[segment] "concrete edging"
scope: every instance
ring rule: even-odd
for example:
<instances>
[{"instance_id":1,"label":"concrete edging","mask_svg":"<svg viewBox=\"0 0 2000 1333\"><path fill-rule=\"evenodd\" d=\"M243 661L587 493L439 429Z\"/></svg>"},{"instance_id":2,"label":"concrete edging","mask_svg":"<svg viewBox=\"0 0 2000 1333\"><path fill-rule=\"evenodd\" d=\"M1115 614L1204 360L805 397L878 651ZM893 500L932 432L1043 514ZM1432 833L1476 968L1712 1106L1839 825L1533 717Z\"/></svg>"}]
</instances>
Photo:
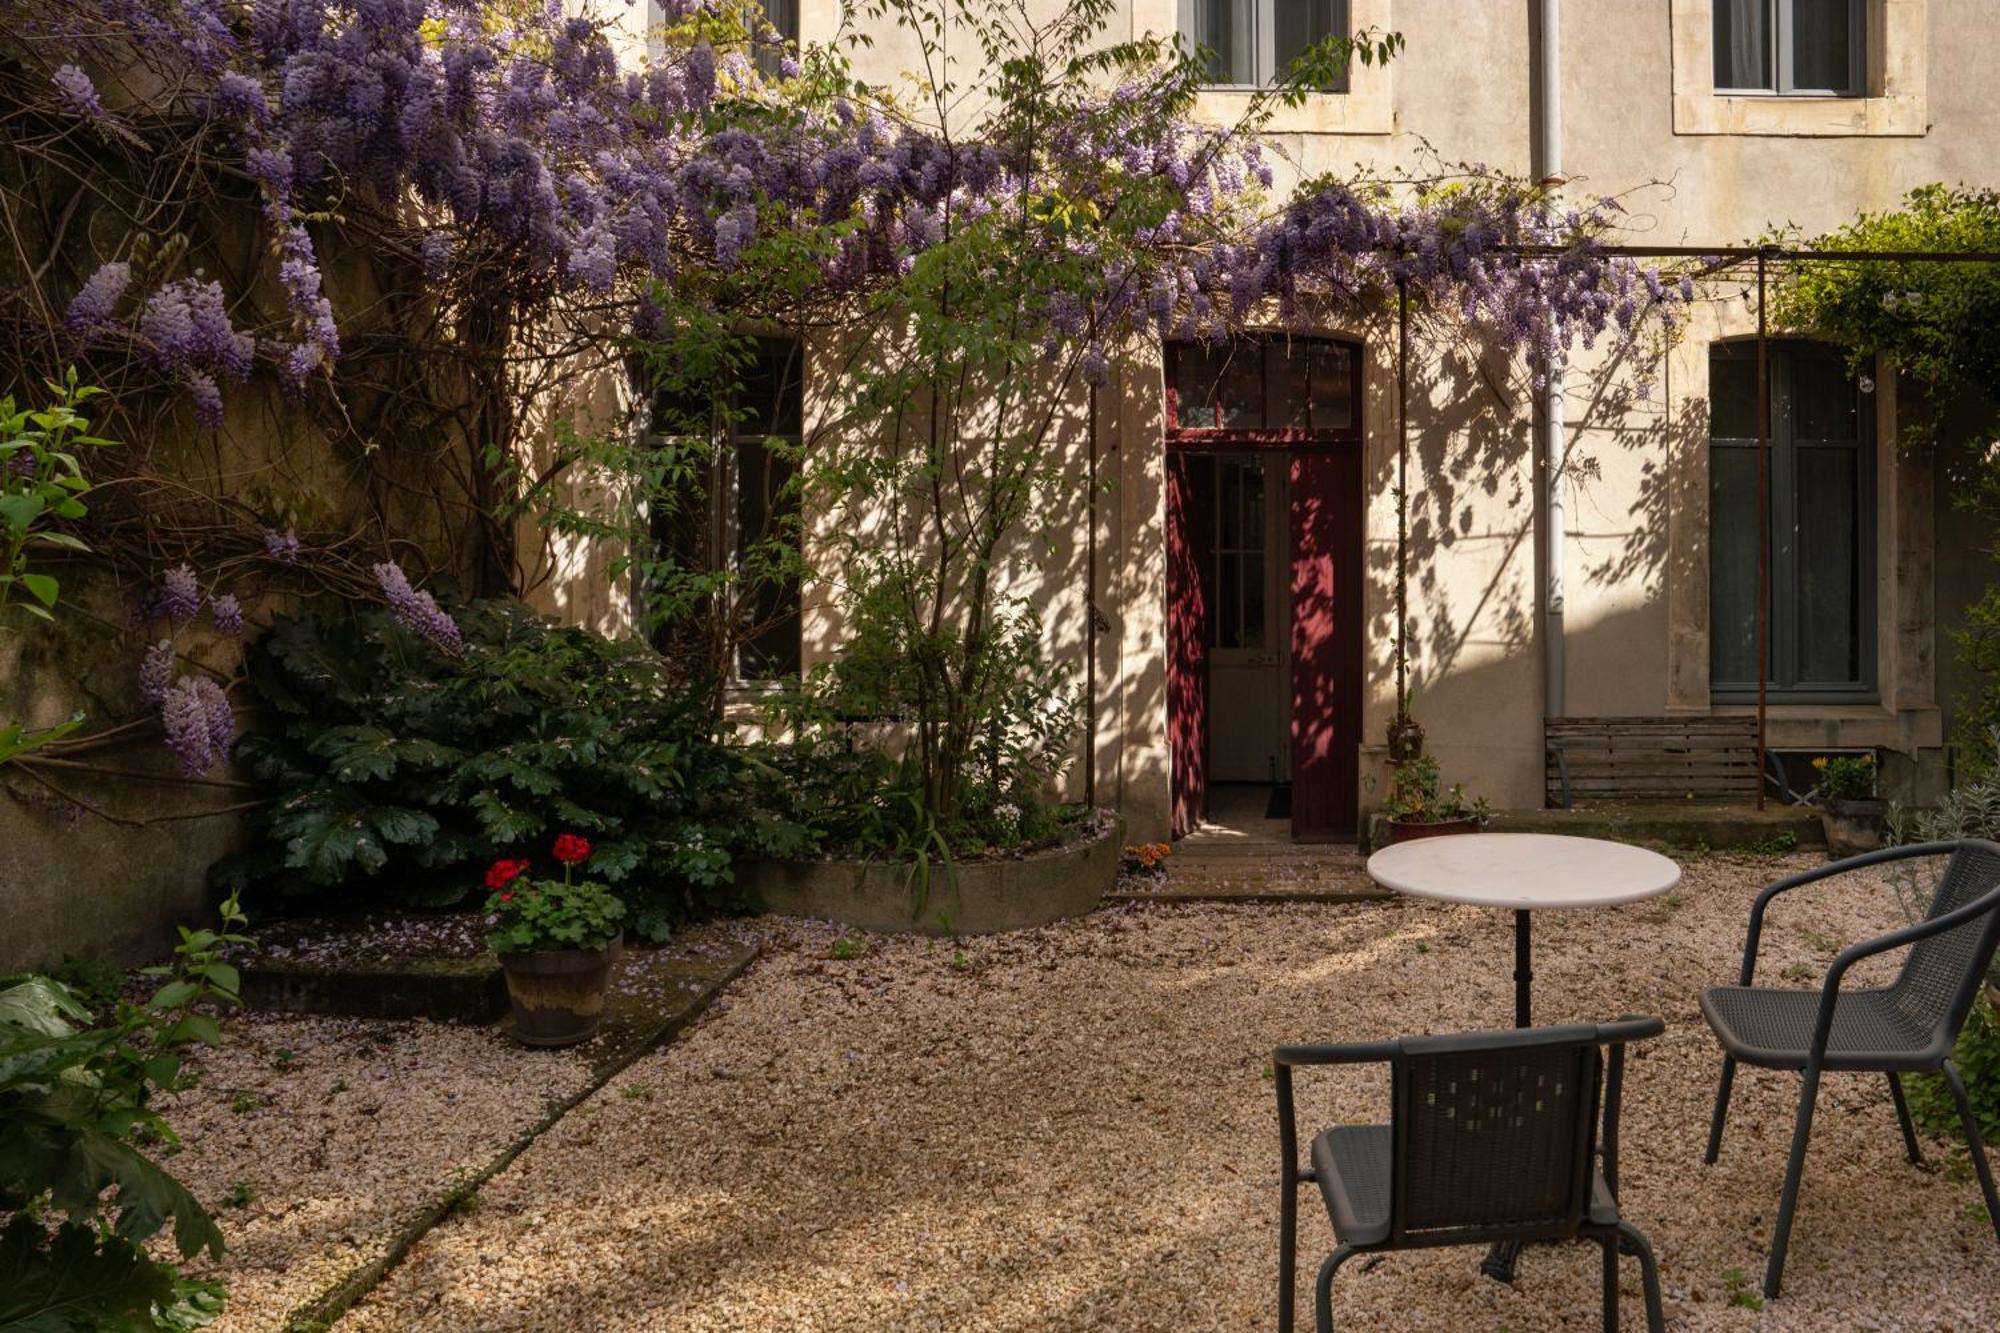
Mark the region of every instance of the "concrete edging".
<instances>
[{"instance_id":1,"label":"concrete edging","mask_svg":"<svg viewBox=\"0 0 2000 1333\"><path fill-rule=\"evenodd\" d=\"M932 863L928 885L918 883L916 867L909 863L829 859L809 862L754 861L738 866L738 883L770 912L827 920L870 932L940 935L992 934L1043 925L1093 911L1116 887L1123 823L1115 822L1093 839L1009 860Z\"/></svg>"}]
</instances>

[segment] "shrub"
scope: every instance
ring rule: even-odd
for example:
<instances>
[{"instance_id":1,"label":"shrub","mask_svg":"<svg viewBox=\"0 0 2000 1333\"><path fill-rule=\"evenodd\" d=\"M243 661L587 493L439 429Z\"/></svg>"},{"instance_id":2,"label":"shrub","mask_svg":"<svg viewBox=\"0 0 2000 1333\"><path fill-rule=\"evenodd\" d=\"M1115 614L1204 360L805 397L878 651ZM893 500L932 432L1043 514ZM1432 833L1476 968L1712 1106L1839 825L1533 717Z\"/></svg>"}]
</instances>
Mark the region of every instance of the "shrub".
<instances>
[{"instance_id":1,"label":"shrub","mask_svg":"<svg viewBox=\"0 0 2000 1333\"><path fill-rule=\"evenodd\" d=\"M138 1146L143 1141L173 1149L179 1141L152 1103L156 1094L187 1087L181 1052L191 1044L218 1044L221 1032L206 1006L236 1001L238 973L220 957L222 948L245 938L230 932L242 919L233 899L223 904L223 931L182 929L174 965L148 971L163 982L145 1005L119 1001L101 1022L65 984L36 976L0 991L0 1221L0 1327L11 1329L176 1329L202 1326L219 1314L224 1294L218 1284L188 1280L148 1245L166 1231L181 1258L222 1253L223 1236L201 1203Z\"/></svg>"},{"instance_id":2,"label":"shrub","mask_svg":"<svg viewBox=\"0 0 2000 1333\"><path fill-rule=\"evenodd\" d=\"M459 903L479 889L486 865L561 830L582 830L595 842L586 870L634 902L637 930L656 939L687 915L741 907L731 863L744 852L791 855L804 849L805 829L755 810L752 766L719 741L703 685L677 680L650 646L540 620L516 603L494 599L461 608L455 618L462 640L449 652L379 608L331 618L308 614L282 620L251 650L247 669L264 714L238 754L278 797L253 823L253 847L216 867L221 879L322 904L373 902L432 907Z\"/></svg>"},{"instance_id":3,"label":"shrub","mask_svg":"<svg viewBox=\"0 0 2000 1333\"><path fill-rule=\"evenodd\" d=\"M1838 801L1860 801L1873 799L1876 794L1876 770L1873 755L1817 756L1812 763L1818 778L1808 798L1814 805Z\"/></svg>"}]
</instances>

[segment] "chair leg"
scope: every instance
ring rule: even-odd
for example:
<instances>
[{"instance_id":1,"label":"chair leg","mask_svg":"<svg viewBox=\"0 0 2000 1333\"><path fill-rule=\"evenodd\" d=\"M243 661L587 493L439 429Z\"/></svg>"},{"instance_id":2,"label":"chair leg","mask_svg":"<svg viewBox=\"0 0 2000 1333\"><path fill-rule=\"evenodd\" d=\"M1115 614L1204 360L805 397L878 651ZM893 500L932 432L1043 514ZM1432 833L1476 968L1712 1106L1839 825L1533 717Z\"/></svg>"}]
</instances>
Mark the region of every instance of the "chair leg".
<instances>
[{"instance_id":1,"label":"chair leg","mask_svg":"<svg viewBox=\"0 0 2000 1333\"><path fill-rule=\"evenodd\" d=\"M1779 1295L1786 1254L1811 1128L1820 1073L1817 1065L1809 1065L1805 1071L1801 1097L1776 1226L1774 1231L1763 1289L1765 1299L1775 1299Z\"/></svg>"},{"instance_id":2,"label":"chair leg","mask_svg":"<svg viewBox=\"0 0 2000 1333\"><path fill-rule=\"evenodd\" d=\"M1648 1333L1665 1333L1662 1298L1656 1259L1645 1236L1629 1222L1620 1221L1617 1226L1621 1236L1640 1261L1645 1304Z\"/></svg>"},{"instance_id":3,"label":"chair leg","mask_svg":"<svg viewBox=\"0 0 2000 1333\"><path fill-rule=\"evenodd\" d=\"M1317 1333L1332 1333L1333 1325L1331 1290L1334 1277L1338 1270L1356 1251L1343 1243L1329 1254L1320 1267L1316 1283L1315 1304Z\"/></svg>"},{"instance_id":4,"label":"chair leg","mask_svg":"<svg viewBox=\"0 0 2000 1333\"><path fill-rule=\"evenodd\" d=\"M1717 1161L1736 1068L1736 1061L1733 1055L1725 1054L1718 1090L1712 1116L1709 1138L1704 1158L1705 1163L1712 1165Z\"/></svg>"},{"instance_id":5,"label":"chair leg","mask_svg":"<svg viewBox=\"0 0 2000 1333\"><path fill-rule=\"evenodd\" d=\"M1907 1160L1914 1165L1922 1165L1922 1157L1898 1072L1889 1072L1886 1076L1892 1095L1892 1099L1905 1145Z\"/></svg>"},{"instance_id":6,"label":"chair leg","mask_svg":"<svg viewBox=\"0 0 2000 1333\"><path fill-rule=\"evenodd\" d=\"M2000 1196L1996 1196L1995 1182L1964 1084L1953 1062L1948 1059L1942 1064L1942 1072L1956 1103L1967 1140L1969 1153L1974 1163L1991 1224L1996 1234L1996 1239L2000 1239Z\"/></svg>"},{"instance_id":7,"label":"chair leg","mask_svg":"<svg viewBox=\"0 0 2000 1333\"><path fill-rule=\"evenodd\" d=\"M1280 1265L1278 1295L1278 1333L1293 1333L1296 1268L1297 1187L1295 1182L1288 1181L1281 1185Z\"/></svg>"},{"instance_id":8,"label":"chair leg","mask_svg":"<svg viewBox=\"0 0 2000 1333\"><path fill-rule=\"evenodd\" d=\"M1619 1320L1618 1258L1619 1237L1614 1234L1608 1234L1601 1239L1602 1257L1602 1280L1603 1326L1605 1333L1618 1333Z\"/></svg>"}]
</instances>

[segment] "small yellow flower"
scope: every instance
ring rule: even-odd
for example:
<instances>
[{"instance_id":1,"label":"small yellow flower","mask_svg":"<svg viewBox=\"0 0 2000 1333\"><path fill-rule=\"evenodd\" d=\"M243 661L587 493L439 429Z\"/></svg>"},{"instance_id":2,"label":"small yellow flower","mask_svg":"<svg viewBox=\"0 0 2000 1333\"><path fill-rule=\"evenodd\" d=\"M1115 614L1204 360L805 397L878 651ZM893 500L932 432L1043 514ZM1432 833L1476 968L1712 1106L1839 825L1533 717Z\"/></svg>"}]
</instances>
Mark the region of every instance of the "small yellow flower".
<instances>
[{"instance_id":1,"label":"small yellow flower","mask_svg":"<svg viewBox=\"0 0 2000 1333\"><path fill-rule=\"evenodd\" d=\"M1828 759L1824 755L1816 758L1812 761L1812 765L1815 770L1824 771L1828 765Z\"/></svg>"}]
</instances>

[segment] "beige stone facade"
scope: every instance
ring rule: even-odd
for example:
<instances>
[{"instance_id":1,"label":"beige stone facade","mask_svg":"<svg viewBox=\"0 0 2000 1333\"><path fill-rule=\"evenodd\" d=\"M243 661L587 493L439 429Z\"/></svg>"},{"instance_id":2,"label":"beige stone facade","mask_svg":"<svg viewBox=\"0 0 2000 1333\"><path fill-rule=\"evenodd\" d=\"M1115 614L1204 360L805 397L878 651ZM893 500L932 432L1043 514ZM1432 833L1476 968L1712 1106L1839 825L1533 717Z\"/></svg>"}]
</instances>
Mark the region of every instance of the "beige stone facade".
<instances>
[{"instance_id":1,"label":"beige stone facade","mask_svg":"<svg viewBox=\"0 0 2000 1333\"><path fill-rule=\"evenodd\" d=\"M1815 234L1931 181L1992 184L2000 127L1982 66L2000 29L2000 13L1978 0L1866 0L1866 89L1853 98L1717 95L1711 79L1711 0L1574 0L1560 8L1561 142L1569 191L1618 196L1630 211L1628 240L1673 245L1740 243L1789 224ZM1409 661L1417 714L1446 773L1505 808L1543 803L1544 615L1534 391L1522 367L1488 351L1423 346L1411 365ZM1569 372L1563 561L1566 571L1564 711L1574 716L1734 712L1710 692L1708 385L1710 345L1755 334L1754 303L1717 289L1672 350L1587 355ZM1442 157L1528 176L1535 171L1536 6L1487 0L1352 0L1355 26L1400 31L1407 47L1389 67L1356 71L1349 94L1319 96L1272 122L1271 139L1286 163L1278 188L1319 173L1418 171ZM1947 628L1978 578L1937 553L1970 549L1929 454L1901 444L1893 367L1878 367L1873 395L1873 699L1772 707L1774 747L1879 747L1891 782L1906 795L1933 792L1947 771L1953 679ZM1165 835L1169 805L1163 371L1157 347L1125 361L1098 405L1097 605L1109 627L1096 637L1095 753L1099 800L1122 809L1134 839ZM1363 805L1379 798L1381 739L1394 709L1395 394L1393 329L1377 315L1327 333L1362 340L1365 515ZM1088 497L1083 486L1053 551L1016 566L1017 586L1043 606L1053 649L1080 663L1086 648L1083 553ZM863 77L894 83L912 62L907 38L887 31L854 58ZM836 649L837 619L827 589L807 589L807 658ZM1112 37L1172 30L1177 0L1132 0ZM801 0L804 39L825 41L838 29L837 0ZM1237 113L1240 93L1208 95L1201 113L1221 120ZM1087 432L1068 433L1078 479L1087 465Z\"/></svg>"}]
</instances>

